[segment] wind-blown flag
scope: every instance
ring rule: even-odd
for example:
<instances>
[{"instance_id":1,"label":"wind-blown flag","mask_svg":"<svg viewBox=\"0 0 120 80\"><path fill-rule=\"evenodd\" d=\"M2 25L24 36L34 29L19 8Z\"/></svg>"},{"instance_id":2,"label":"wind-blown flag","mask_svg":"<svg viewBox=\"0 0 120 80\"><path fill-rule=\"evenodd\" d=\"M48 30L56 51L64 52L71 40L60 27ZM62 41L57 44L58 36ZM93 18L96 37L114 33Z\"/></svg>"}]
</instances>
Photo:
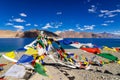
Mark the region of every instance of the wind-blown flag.
<instances>
[{"instance_id":1,"label":"wind-blown flag","mask_svg":"<svg viewBox=\"0 0 120 80\"><path fill-rule=\"evenodd\" d=\"M7 52L6 54L2 54L3 57L8 60L13 62L17 62L16 58L15 60L16 55L14 51L10 51L12 52Z\"/></svg>"},{"instance_id":2,"label":"wind-blown flag","mask_svg":"<svg viewBox=\"0 0 120 80\"><path fill-rule=\"evenodd\" d=\"M43 66L40 64L36 63L34 67L35 69L35 71L44 76L48 76L46 73L44 66Z\"/></svg>"},{"instance_id":3,"label":"wind-blown flag","mask_svg":"<svg viewBox=\"0 0 120 80\"><path fill-rule=\"evenodd\" d=\"M0 67L7 65L8 64L0 64Z\"/></svg>"},{"instance_id":4,"label":"wind-blown flag","mask_svg":"<svg viewBox=\"0 0 120 80\"><path fill-rule=\"evenodd\" d=\"M12 51L7 53L4 55L10 58L14 59L16 56L14 52L15 51Z\"/></svg>"},{"instance_id":5,"label":"wind-blown flag","mask_svg":"<svg viewBox=\"0 0 120 80\"><path fill-rule=\"evenodd\" d=\"M97 55L107 59L113 61L118 61L118 57L115 56L109 53L99 53L101 54L97 54Z\"/></svg>"},{"instance_id":6,"label":"wind-blown flag","mask_svg":"<svg viewBox=\"0 0 120 80\"><path fill-rule=\"evenodd\" d=\"M16 50L17 52L20 51L26 51L26 49L24 48L20 48Z\"/></svg>"},{"instance_id":7,"label":"wind-blown flag","mask_svg":"<svg viewBox=\"0 0 120 80\"><path fill-rule=\"evenodd\" d=\"M1 57L2 57L1 53L0 56Z\"/></svg>"},{"instance_id":8,"label":"wind-blown flag","mask_svg":"<svg viewBox=\"0 0 120 80\"><path fill-rule=\"evenodd\" d=\"M22 55L22 56L18 61L18 63L29 63L33 61L33 59L34 61L33 56L27 55L26 54Z\"/></svg>"},{"instance_id":9,"label":"wind-blown flag","mask_svg":"<svg viewBox=\"0 0 120 80\"><path fill-rule=\"evenodd\" d=\"M30 55L38 54L37 50L36 50L33 48L28 48L26 52L24 53Z\"/></svg>"}]
</instances>

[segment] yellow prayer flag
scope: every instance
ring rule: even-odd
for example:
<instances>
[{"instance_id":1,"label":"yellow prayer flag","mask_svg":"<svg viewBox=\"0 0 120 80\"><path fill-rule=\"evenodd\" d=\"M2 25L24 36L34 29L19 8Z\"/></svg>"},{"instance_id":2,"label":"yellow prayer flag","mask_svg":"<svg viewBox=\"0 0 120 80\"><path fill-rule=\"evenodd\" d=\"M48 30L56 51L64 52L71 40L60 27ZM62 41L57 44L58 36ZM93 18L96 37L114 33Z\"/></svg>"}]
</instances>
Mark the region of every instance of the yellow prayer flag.
<instances>
[{"instance_id":1,"label":"yellow prayer flag","mask_svg":"<svg viewBox=\"0 0 120 80\"><path fill-rule=\"evenodd\" d=\"M38 54L37 50L36 50L33 48L28 48L26 52L24 53L30 55Z\"/></svg>"},{"instance_id":2,"label":"yellow prayer flag","mask_svg":"<svg viewBox=\"0 0 120 80\"><path fill-rule=\"evenodd\" d=\"M12 51L7 53L4 55L11 58L14 59L16 55L15 55L14 51Z\"/></svg>"},{"instance_id":3,"label":"yellow prayer flag","mask_svg":"<svg viewBox=\"0 0 120 80\"><path fill-rule=\"evenodd\" d=\"M120 64L120 60L116 63Z\"/></svg>"}]
</instances>

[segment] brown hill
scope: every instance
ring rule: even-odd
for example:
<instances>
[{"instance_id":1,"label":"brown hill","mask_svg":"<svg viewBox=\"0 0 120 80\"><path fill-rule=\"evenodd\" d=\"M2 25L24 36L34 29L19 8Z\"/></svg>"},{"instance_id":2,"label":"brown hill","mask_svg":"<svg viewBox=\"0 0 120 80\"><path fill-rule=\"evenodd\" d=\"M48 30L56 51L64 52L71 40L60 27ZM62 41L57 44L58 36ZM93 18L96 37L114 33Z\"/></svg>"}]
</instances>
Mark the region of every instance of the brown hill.
<instances>
[{"instance_id":1,"label":"brown hill","mask_svg":"<svg viewBox=\"0 0 120 80\"><path fill-rule=\"evenodd\" d=\"M80 32L70 31L67 31L63 32L57 32L55 33L61 37L66 38L120 38L120 36L118 35L113 34L104 32L103 33L99 33L85 32Z\"/></svg>"},{"instance_id":2,"label":"brown hill","mask_svg":"<svg viewBox=\"0 0 120 80\"><path fill-rule=\"evenodd\" d=\"M17 32L8 30L0 30L0 38L14 38L16 36Z\"/></svg>"},{"instance_id":3,"label":"brown hill","mask_svg":"<svg viewBox=\"0 0 120 80\"><path fill-rule=\"evenodd\" d=\"M91 38L96 37L94 38L98 37L99 37L99 36L93 33L80 32L68 31L64 32L63 32L56 34L60 36L60 37L67 38Z\"/></svg>"},{"instance_id":4,"label":"brown hill","mask_svg":"<svg viewBox=\"0 0 120 80\"><path fill-rule=\"evenodd\" d=\"M98 33L98 34L90 32L89 33L87 32L78 32L72 31L60 32L56 32L56 34L52 32L46 31L44 29L44 32L47 36L54 37L71 38L120 38L120 36L109 33L103 32L105 33ZM33 38L38 36L41 30L33 30L22 32L6 30L0 30L0 38Z\"/></svg>"},{"instance_id":5,"label":"brown hill","mask_svg":"<svg viewBox=\"0 0 120 80\"><path fill-rule=\"evenodd\" d=\"M29 38L33 38L38 36L40 32L40 31L44 31L44 34L51 37L59 37L59 36L51 32L43 30L29 30L31 31L26 31L21 34L22 33L18 33L17 36L18 37L20 37L25 38L25 37Z\"/></svg>"},{"instance_id":6,"label":"brown hill","mask_svg":"<svg viewBox=\"0 0 120 80\"><path fill-rule=\"evenodd\" d=\"M22 32L18 31L20 32L16 31L15 33L15 31L5 30L0 30L0 38L33 38L38 36L40 32L40 30L33 30ZM44 32L47 36L54 37L59 37L57 35L51 32L47 31L44 30ZM43 31L43 30L42 29L42 31Z\"/></svg>"}]
</instances>

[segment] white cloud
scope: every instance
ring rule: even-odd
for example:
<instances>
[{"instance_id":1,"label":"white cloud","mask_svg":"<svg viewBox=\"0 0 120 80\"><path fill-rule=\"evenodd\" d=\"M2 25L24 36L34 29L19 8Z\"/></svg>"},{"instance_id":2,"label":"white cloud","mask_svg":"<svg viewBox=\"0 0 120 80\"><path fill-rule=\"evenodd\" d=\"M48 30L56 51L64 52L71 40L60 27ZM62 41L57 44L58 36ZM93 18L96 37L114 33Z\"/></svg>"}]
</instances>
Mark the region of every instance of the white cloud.
<instances>
[{"instance_id":1,"label":"white cloud","mask_svg":"<svg viewBox=\"0 0 120 80\"><path fill-rule=\"evenodd\" d=\"M58 27L62 26L63 23L61 22L50 22L52 23L48 23L43 27L42 28L42 29L55 28L60 28Z\"/></svg>"},{"instance_id":2,"label":"white cloud","mask_svg":"<svg viewBox=\"0 0 120 80\"><path fill-rule=\"evenodd\" d=\"M103 18L109 17L113 17L117 16L118 13L120 13L120 9L115 9L117 10L100 10L100 13L102 13L97 16L101 17L105 17Z\"/></svg>"},{"instance_id":3,"label":"white cloud","mask_svg":"<svg viewBox=\"0 0 120 80\"><path fill-rule=\"evenodd\" d=\"M87 10L91 13L96 13L97 6L96 8L95 5L91 5L91 6L92 7Z\"/></svg>"},{"instance_id":4,"label":"white cloud","mask_svg":"<svg viewBox=\"0 0 120 80\"><path fill-rule=\"evenodd\" d=\"M11 26L14 24L12 23L7 23L4 25Z\"/></svg>"},{"instance_id":5,"label":"white cloud","mask_svg":"<svg viewBox=\"0 0 120 80\"><path fill-rule=\"evenodd\" d=\"M29 23L24 26L31 26L31 24Z\"/></svg>"},{"instance_id":6,"label":"white cloud","mask_svg":"<svg viewBox=\"0 0 120 80\"><path fill-rule=\"evenodd\" d=\"M119 14L120 10L120 9L118 9L110 11L111 13L118 12Z\"/></svg>"},{"instance_id":7,"label":"white cloud","mask_svg":"<svg viewBox=\"0 0 120 80\"><path fill-rule=\"evenodd\" d=\"M28 16L24 13L20 13L20 16L25 17L26 17Z\"/></svg>"},{"instance_id":8,"label":"white cloud","mask_svg":"<svg viewBox=\"0 0 120 80\"><path fill-rule=\"evenodd\" d=\"M112 14L108 15L108 17L113 17L117 15L118 14Z\"/></svg>"},{"instance_id":9,"label":"white cloud","mask_svg":"<svg viewBox=\"0 0 120 80\"><path fill-rule=\"evenodd\" d=\"M59 30L54 33L58 34L62 32L63 31L59 31Z\"/></svg>"},{"instance_id":10,"label":"white cloud","mask_svg":"<svg viewBox=\"0 0 120 80\"><path fill-rule=\"evenodd\" d=\"M84 29L79 27L76 29L83 31L84 31Z\"/></svg>"},{"instance_id":11,"label":"white cloud","mask_svg":"<svg viewBox=\"0 0 120 80\"><path fill-rule=\"evenodd\" d=\"M107 20L109 21L105 21L105 23L113 23L115 21L113 20Z\"/></svg>"},{"instance_id":12,"label":"white cloud","mask_svg":"<svg viewBox=\"0 0 120 80\"><path fill-rule=\"evenodd\" d=\"M76 31L73 29L65 29L62 31L60 32L71 31Z\"/></svg>"},{"instance_id":13,"label":"white cloud","mask_svg":"<svg viewBox=\"0 0 120 80\"><path fill-rule=\"evenodd\" d=\"M107 10L100 10L101 13L106 13L110 11Z\"/></svg>"},{"instance_id":14,"label":"white cloud","mask_svg":"<svg viewBox=\"0 0 120 80\"><path fill-rule=\"evenodd\" d=\"M60 15L62 14L62 12L58 12L55 14Z\"/></svg>"},{"instance_id":15,"label":"white cloud","mask_svg":"<svg viewBox=\"0 0 120 80\"><path fill-rule=\"evenodd\" d=\"M74 29L68 29L68 31L74 31Z\"/></svg>"},{"instance_id":16,"label":"white cloud","mask_svg":"<svg viewBox=\"0 0 120 80\"><path fill-rule=\"evenodd\" d=\"M83 31L85 30L79 26L81 25L77 24L76 25L77 29Z\"/></svg>"},{"instance_id":17,"label":"white cloud","mask_svg":"<svg viewBox=\"0 0 120 80\"><path fill-rule=\"evenodd\" d=\"M24 28L24 26L18 25L17 25L12 26L18 30L18 31L22 31Z\"/></svg>"},{"instance_id":18,"label":"white cloud","mask_svg":"<svg viewBox=\"0 0 120 80\"><path fill-rule=\"evenodd\" d=\"M100 14L97 16L102 17L104 16L104 14Z\"/></svg>"},{"instance_id":19,"label":"white cloud","mask_svg":"<svg viewBox=\"0 0 120 80\"><path fill-rule=\"evenodd\" d=\"M52 28L53 27L49 24L51 23L47 23L44 27L41 28L44 29Z\"/></svg>"},{"instance_id":20,"label":"white cloud","mask_svg":"<svg viewBox=\"0 0 120 80\"><path fill-rule=\"evenodd\" d=\"M36 27L39 25L35 24L33 25Z\"/></svg>"},{"instance_id":21,"label":"white cloud","mask_svg":"<svg viewBox=\"0 0 120 80\"><path fill-rule=\"evenodd\" d=\"M100 24L103 26L108 26L108 24L104 23L105 24Z\"/></svg>"},{"instance_id":22,"label":"white cloud","mask_svg":"<svg viewBox=\"0 0 120 80\"><path fill-rule=\"evenodd\" d=\"M119 13L120 11L120 9L115 9L117 10L100 10L101 13L109 14L114 13Z\"/></svg>"},{"instance_id":23,"label":"white cloud","mask_svg":"<svg viewBox=\"0 0 120 80\"><path fill-rule=\"evenodd\" d=\"M24 22L26 21L20 18L15 18L17 19L13 19L13 21L18 22Z\"/></svg>"},{"instance_id":24,"label":"white cloud","mask_svg":"<svg viewBox=\"0 0 120 80\"><path fill-rule=\"evenodd\" d=\"M84 29L87 30L93 30L95 26L96 25L84 25Z\"/></svg>"},{"instance_id":25,"label":"white cloud","mask_svg":"<svg viewBox=\"0 0 120 80\"><path fill-rule=\"evenodd\" d=\"M82 31L89 30L93 30L95 26L96 25L84 25L83 28L79 26L81 25L77 24L76 25L77 29Z\"/></svg>"},{"instance_id":26,"label":"white cloud","mask_svg":"<svg viewBox=\"0 0 120 80\"><path fill-rule=\"evenodd\" d=\"M62 26L63 23L61 22L57 23L53 23L53 25L54 27L52 28L60 28L58 27Z\"/></svg>"},{"instance_id":27,"label":"white cloud","mask_svg":"<svg viewBox=\"0 0 120 80\"><path fill-rule=\"evenodd\" d=\"M106 22L105 20L103 24L100 25L104 26L108 26L109 24L114 22L114 20L107 20Z\"/></svg>"},{"instance_id":28,"label":"white cloud","mask_svg":"<svg viewBox=\"0 0 120 80\"><path fill-rule=\"evenodd\" d=\"M114 31L112 34L120 35L120 31Z\"/></svg>"}]
</instances>

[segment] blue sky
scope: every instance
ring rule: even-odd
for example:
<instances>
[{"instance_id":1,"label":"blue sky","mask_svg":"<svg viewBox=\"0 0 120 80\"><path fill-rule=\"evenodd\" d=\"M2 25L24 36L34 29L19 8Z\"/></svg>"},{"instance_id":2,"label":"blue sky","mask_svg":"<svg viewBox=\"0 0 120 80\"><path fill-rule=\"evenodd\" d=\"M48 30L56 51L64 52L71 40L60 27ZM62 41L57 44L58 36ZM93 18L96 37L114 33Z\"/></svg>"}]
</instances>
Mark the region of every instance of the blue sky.
<instances>
[{"instance_id":1,"label":"blue sky","mask_svg":"<svg viewBox=\"0 0 120 80\"><path fill-rule=\"evenodd\" d=\"M6 30L21 31L25 31L33 29L42 29L54 32L59 31L68 31L87 32L96 32L94 33L101 32L108 32L118 34L120 33L120 0L0 0L0 30Z\"/></svg>"}]
</instances>

